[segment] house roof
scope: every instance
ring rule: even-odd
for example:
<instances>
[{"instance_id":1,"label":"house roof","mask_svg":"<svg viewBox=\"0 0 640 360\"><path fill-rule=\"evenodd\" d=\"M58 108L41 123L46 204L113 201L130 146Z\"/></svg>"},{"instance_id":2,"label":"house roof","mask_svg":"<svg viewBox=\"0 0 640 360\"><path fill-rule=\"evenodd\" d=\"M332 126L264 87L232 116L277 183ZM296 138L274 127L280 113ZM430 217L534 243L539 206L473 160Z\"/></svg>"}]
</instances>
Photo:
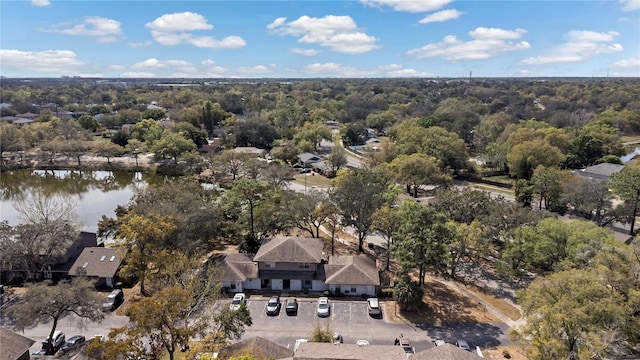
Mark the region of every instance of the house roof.
<instances>
[{"instance_id":1,"label":"house roof","mask_svg":"<svg viewBox=\"0 0 640 360\"><path fill-rule=\"evenodd\" d=\"M8 330L0 328L0 344L3 346L0 346L0 360L15 360L20 358L24 353L28 351L31 346L36 342L30 339Z\"/></svg>"},{"instance_id":2,"label":"house roof","mask_svg":"<svg viewBox=\"0 0 640 360\"><path fill-rule=\"evenodd\" d=\"M298 237L293 237L276 237L260 247L253 260L261 262L297 262L320 263L322 256L323 244L322 240L318 238Z\"/></svg>"},{"instance_id":3,"label":"house roof","mask_svg":"<svg viewBox=\"0 0 640 360\"><path fill-rule=\"evenodd\" d=\"M380 286L379 274L374 260L365 255L357 256L333 256L329 258L329 262L325 265L326 279L324 283L338 285L373 285Z\"/></svg>"},{"instance_id":4,"label":"house roof","mask_svg":"<svg viewBox=\"0 0 640 360\"><path fill-rule=\"evenodd\" d=\"M244 154L250 154L261 155L265 153L265 150L254 147L237 147L233 149L232 150L232 151L237 153Z\"/></svg>"},{"instance_id":5,"label":"house roof","mask_svg":"<svg viewBox=\"0 0 640 360\"><path fill-rule=\"evenodd\" d=\"M317 162L323 159L316 155L311 153L306 152L301 154L300 154L297 156L299 160L305 163L310 162Z\"/></svg>"},{"instance_id":6,"label":"house roof","mask_svg":"<svg viewBox=\"0 0 640 360\"><path fill-rule=\"evenodd\" d=\"M474 353L464 350L463 350L452 344L447 344L442 345L423 351L419 352L415 354L410 358L413 360L477 360L481 358Z\"/></svg>"},{"instance_id":7,"label":"house roof","mask_svg":"<svg viewBox=\"0 0 640 360\"><path fill-rule=\"evenodd\" d=\"M122 262L122 259L117 249L113 248L97 247L89 247L84 249L80 255L71 267L69 271L69 275L84 275L92 277L96 277L109 278L114 277Z\"/></svg>"},{"instance_id":8,"label":"house roof","mask_svg":"<svg viewBox=\"0 0 640 360\"><path fill-rule=\"evenodd\" d=\"M266 358L273 359L291 358L294 354L292 350L272 342L261 337L253 337L222 348L217 356L222 359L223 359L247 353L259 359Z\"/></svg>"},{"instance_id":9,"label":"house roof","mask_svg":"<svg viewBox=\"0 0 640 360\"><path fill-rule=\"evenodd\" d=\"M246 256L247 255L236 253L228 253L226 254L215 254L211 260L220 265L221 269L220 281L231 282L242 282L248 279L255 279L259 278L258 265Z\"/></svg>"},{"instance_id":10,"label":"house roof","mask_svg":"<svg viewBox=\"0 0 640 360\"><path fill-rule=\"evenodd\" d=\"M23 118L17 118L17 119L13 121L13 124L21 125L25 124L29 124L34 123L34 121L33 119Z\"/></svg>"},{"instance_id":11,"label":"house roof","mask_svg":"<svg viewBox=\"0 0 640 360\"><path fill-rule=\"evenodd\" d=\"M407 360L407 355L401 346L385 345L375 345L359 346L355 344L345 344L317 343L309 342L300 344L294 355L294 359L306 360L317 359L327 360L331 359L350 360Z\"/></svg>"},{"instance_id":12,"label":"house roof","mask_svg":"<svg viewBox=\"0 0 640 360\"><path fill-rule=\"evenodd\" d=\"M597 175L595 176L608 177L615 173L621 171L624 167L624 165L613 164L609 163L603 163L591 166L579 171L584 176Z\"/></svg>"}]
</instances>

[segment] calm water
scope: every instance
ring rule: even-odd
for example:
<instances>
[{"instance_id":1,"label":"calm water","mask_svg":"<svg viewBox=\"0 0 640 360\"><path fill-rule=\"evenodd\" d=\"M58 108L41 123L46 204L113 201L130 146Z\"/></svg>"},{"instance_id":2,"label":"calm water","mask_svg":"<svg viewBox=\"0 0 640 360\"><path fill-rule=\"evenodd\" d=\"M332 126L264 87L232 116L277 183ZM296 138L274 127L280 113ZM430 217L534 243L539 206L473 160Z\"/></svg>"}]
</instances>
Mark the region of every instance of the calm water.
<instances>
[{"instance_id":1,"label":"calm water","mask_svg":"<svg viewBox=\"0 0 640 360\"><path fill-rule=\"evenodd\" d=\"M98 171L42 170L19 170L0 173L0 220L7 220L11 226L21 223L13 204L35 191L43 191L48 194L57 195L69 195L76 205L76 215L81 230L93 232L97 231L97 225L103 214L114 218L116 205L126 205L136 193L148 185L163 181L163 178L155 174L145 173Z\"/></svg>"}]
</instances>

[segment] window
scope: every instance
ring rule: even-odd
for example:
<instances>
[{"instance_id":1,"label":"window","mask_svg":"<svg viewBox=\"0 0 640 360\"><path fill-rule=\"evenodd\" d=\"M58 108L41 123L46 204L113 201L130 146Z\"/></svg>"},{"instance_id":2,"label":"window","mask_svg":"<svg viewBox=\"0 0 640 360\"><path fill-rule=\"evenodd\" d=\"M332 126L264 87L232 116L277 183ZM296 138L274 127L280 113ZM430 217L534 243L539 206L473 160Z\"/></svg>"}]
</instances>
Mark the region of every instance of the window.
<instances>
[{"instance_id":1,"label":"window","mask_svg":"<svg viewBox=\"0 0 640 360\"><path fill-rule=\"evenodd\" d=\"M305 286L309 286L309 288L312 284L312 281L310 280L304 280L304 284Z\"/></svg>"},{"instance_id":2,"label":"window","mask_svg":"<svg viewBox=\"0 0 640 360\"><path fill-rule=\"evenodd\" d=\"M231 289L234 290L236 289L236 283L231 283L230 286Z\"/></svg>"},{"instance_id":3,"label":"window","mask_svg":"<svg viewBox=\"0 0 640 360\"><path fill-rule=\"evenodd\" d=\"M89 263L90 262L85 262L82 267L86 269L88 267Z\"/></svg>"},{"instance_id":4,"label":"window","mask_svg":"<svg viewBox=\"0 0 640 360\"><path fill-rule=\"evenodd\" d=\"M275 268L275 263L273 262L265 262L264 265L266 269L271 269Z\"/></svg>"},{"instance_id":5,"label":"window","mask_svg":"<svg viewBox=\"0 0 640 360\"><path fill-rule=\"evenodd\" d=\"M115 260L116 256L114 255L113 257L112 255L109 261L112 262Z\"/></svg>"},{"instance_id":6,"label":"window","mask_svg":"<svg viewBox=\"0 0 640 360\"><path fill-rule=\"evenodd\" d=\"M302 269L308 269L310 268L310 264L305 262L303 263L299 263L299 268Z\"/></svg>"},{"instance_id":7,"label":"window","mask_svg":"<svg viewBox=\"0 0 640 360\"><path fill-rule=\"evenodd\" d=\"M353 293L355 293L357 289L355 288L357 287L351 287L351 288L350 292Z\"/></svg>"},{"instance_id":8,"label":"window","mask_svg":"<svg viewBox=\"0 0 640 360\"><path fill-rule=\"evenodd\" d=\"M103 255L102 257L101 255L100 262L104 262L106 258L107 257Z\"/></svg>"}]
</instances>

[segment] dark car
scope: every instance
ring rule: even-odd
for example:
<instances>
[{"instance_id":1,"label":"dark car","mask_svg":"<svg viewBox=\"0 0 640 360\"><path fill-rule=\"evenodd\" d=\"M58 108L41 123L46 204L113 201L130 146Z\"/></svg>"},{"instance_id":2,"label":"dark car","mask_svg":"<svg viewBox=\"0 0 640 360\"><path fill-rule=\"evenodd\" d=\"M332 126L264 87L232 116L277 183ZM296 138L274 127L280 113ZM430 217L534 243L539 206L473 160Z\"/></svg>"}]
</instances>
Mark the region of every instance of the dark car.
<instances>
[{"instance_id":1,"label":"dark car","mask_svg":"<svg viewBox=\"0 0 640 360\"><path fill-rule=\"evenodd\" d=\"M73 347L77 345L85 342L85 337L81 335L77 335L70 338L64 343L60 349L61 353L67 351Z\"/></svg>"},{"instance_id":2,"label":"dark car","mask_svg":"<svg viewBox=\"0 0 640 360\"><path fill-rule=\"evenodd\" d=\"M276 315L279 313L281 305L279 296L272 296L267 303L266 308L266 314L269 315Z\"/></svg>"},{"instance_id":3,"label":"dark car","mask_svg":"<svg viewBox=\"0 0 640 360\"><path fill-rule=\"evenodd\" d=\"M287 314L290 315L297 315L298 307L298 303L296 298L288 298L285 303L285 309Z\"/></svg>"}]
</instances>

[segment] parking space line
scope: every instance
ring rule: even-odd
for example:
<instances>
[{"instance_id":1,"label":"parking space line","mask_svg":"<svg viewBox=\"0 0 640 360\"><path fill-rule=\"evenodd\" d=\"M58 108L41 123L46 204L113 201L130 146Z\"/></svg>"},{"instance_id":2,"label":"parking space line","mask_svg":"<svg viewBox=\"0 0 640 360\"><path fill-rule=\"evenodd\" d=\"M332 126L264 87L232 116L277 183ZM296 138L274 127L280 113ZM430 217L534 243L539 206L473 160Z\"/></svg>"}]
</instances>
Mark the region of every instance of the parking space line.
<instances>
[{"instance_id":1,"label":"parking space line","mask_svg":"<svg viewBox=\"0 0 640 360\"><path fill-rule=\"evenodd\" d=\"M352 319L352 303L349 303L349 321L353 320Z\"/></svg>"}]
</instances>

